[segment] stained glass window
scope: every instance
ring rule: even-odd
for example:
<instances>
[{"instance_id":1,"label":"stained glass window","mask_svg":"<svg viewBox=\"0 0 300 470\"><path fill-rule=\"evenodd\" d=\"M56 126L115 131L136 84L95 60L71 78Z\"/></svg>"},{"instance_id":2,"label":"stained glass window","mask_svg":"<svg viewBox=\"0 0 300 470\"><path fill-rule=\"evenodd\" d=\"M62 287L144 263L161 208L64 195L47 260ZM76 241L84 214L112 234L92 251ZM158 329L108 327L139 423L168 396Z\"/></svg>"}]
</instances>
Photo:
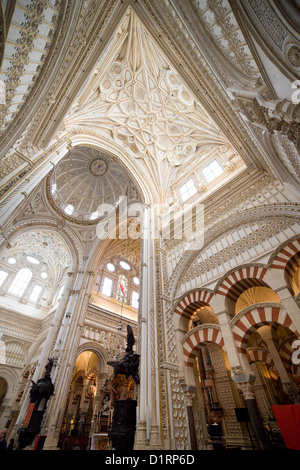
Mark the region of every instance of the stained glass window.
<instances>
[{"instance_id":1,"label":"stained glass window","mask_svg":"<svg viewBox=\"0 0 300 470\"><path fill-rule=\"evenodd\" d=\"M125 302L127 301L128 285L128 279L123 275L119 275L118 279L118 283L117 290L116 299L120 301Z\"/></svg>"}]
</instances>

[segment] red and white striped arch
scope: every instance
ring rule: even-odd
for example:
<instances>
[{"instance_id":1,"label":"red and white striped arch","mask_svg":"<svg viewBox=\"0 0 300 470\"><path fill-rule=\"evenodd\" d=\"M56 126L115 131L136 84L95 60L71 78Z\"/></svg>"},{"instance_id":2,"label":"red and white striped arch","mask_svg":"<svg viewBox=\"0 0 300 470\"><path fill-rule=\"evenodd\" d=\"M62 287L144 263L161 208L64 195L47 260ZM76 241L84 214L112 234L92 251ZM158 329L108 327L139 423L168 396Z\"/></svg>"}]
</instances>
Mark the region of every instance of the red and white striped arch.
<instances>
[{"instance_id":1,"label":"red and white striped arch","mask_svg":"<svg viewBox=\"0 0 300 470\"><path fill-rule=\"evenodd\" d=\"M287 269L288 275L293 269L293 263L289 263L291 259L292 258L299 253L300 253L300 238L298 238L298 239L291 242L282 248L278 253L273 260L271 267L275 269L280 269L284 270ZM295 259L299 259L296 256Z\"/></svg>"},{"instance_id":2,"label":"red and white striped arch","mask_svg":"<svg viewBox=\"0 0 300 470\"><path fill-rule=\"evenodd\" d=\"M290 329L293 333L299 337L299 333L294 326L290 317L284 309L274 306L269 306L267 307L259 307L247 312L236 321L234 317L232 332L237 345L237 350L242 353L246 353L249 338L254 331L261 326L268 324L280 324Z\"/></svg>"},{"instance_id":3,"label":"red and white striped arch","mask_svg":"<svg viewBox=\"0 0 300 470\"><path fill-rule=\"evenodd\" d=\"M271 366L273 365L273 361L272 359L269 351L263 348L247 348L246 352L250 364L256 362L263 362Z\"/></svg>"},{"instance_id":4,"label":"red and white striped arch","mask_svg":"<svg viewBox=\"0 0 300 470\"><path fill-rule=\"evenodd\" d=\"M221 348L224 346L224 342L220 327L218 325L214 326L204 327L196 331L187 338L183 345L183 349L184 361L185 365L189 367L193 367L194 360L196 356L197 349L201 344L212 343L218 344Z\"/></svg>"},{"instance_id":5,"label":"red and white striped arch","mask_svg":"<svg viewBox=\"0 0 300 470\"><path fill-rule=\"evenodd\" d=\"M183 298L179 303L175 309L175 313L189 319L196 309L203 306L208 304L212 298L214 294L208 291L203 290L195 291L190 293Z\"/></svg>"},{"instance_id":6,"label":"red and white striped arch","mask_svg":"<svg viewBox=\"0 0 300 470\"><path fill-rule=\"evenodd\" d=\"M226 296L232 300L236 301L239 296L247 289L259 285L266 285L263 281L264 276L267 272L267 268L256 266L247 266L236 271L232 273L222 281L218 288L217 293L221 295Z\"/></svg>"}]
</instances>

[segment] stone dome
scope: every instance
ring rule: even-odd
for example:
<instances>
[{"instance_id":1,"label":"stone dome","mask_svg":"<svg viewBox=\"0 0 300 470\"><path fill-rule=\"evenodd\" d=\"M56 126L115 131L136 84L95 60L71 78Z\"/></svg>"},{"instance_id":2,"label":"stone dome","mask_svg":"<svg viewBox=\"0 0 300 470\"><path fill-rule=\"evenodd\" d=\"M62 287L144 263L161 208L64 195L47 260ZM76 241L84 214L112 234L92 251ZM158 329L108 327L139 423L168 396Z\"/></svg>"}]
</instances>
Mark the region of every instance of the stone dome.
<instances>
[{"instance_id":1,"label":"stone dome","mask_svg":"<svg viewBox=\"0 0 300 470\"><path fill-rule=\"evenodd\" d=\"M106 204L117 205L121 198L126 196L128 204L141 201L140 193L127 172L116 159L94 148L81 146L69 151L56 166L49 177L47 183L47 190L48 197L53 208L66 218L71 219L78 223L87 223L91 224L97 222L101 216L98 209L101 204Z\"/></svg>"}]
</instances>

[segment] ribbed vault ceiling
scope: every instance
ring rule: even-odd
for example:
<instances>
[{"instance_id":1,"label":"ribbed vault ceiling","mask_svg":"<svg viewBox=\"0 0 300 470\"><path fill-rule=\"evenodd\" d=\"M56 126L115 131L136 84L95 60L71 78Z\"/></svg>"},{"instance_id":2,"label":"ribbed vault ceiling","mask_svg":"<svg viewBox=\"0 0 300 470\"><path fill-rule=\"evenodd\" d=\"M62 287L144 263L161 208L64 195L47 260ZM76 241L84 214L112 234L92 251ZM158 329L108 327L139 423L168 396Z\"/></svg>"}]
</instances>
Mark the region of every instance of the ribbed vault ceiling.
<instances>
[{"instance_id":1,"label":"ribbed vault ceiling","mask_svg":"<svg viewBox=\"0 0 300 470\"><path fill-rule=\"evenodd\" d=\"M121 147L136 164L137 170L147 175L148 181L152 186L155 200L165 204L170 185L174 180L179 168L191 164L198 165L209 152L216 151L225 146L230 148L230 143L199 102L195 100L192 94L169 64L144 25L133 11L129 10L122 22L112 46L101 59L86 87L78 97L77 101L64 121L65 132L77 130L81 132L91 131L105 140L113 140L117 149Z\"/></svg>"}]
</instances>

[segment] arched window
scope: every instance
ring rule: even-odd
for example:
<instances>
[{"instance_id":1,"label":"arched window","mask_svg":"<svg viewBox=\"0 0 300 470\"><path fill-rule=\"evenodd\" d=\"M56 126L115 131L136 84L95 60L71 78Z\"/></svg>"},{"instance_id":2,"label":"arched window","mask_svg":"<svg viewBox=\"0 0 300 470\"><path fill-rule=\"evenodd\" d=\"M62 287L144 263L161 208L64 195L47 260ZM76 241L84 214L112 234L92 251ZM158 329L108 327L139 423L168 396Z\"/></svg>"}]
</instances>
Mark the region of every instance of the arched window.
<instances>
[{"instance_id":1,"label":"arched window","mask_svg":"<svg viewBox=\"0 0 300 470\"><path fill-rule=\"evenodd\" d=\"M101 293L109 297L112 295L113 281L113 280L107 277L104 277L102 285Z\"/></svg>"},{"instance_id":2,"label":"arched window","mask_svg":"<svg viewBox=\"0 0 300 470\"><path fill-rule=\"evenodd\" d=\"M41 286L37 285L35 285L34 288L33 288L28 301L37 302L39 298L43 288Z\"/></svg>"},{"instance_id":3,"label":"arched window","mask_svg":"<svg viewBox=\"0 0 300 470\"><path fill-rule=\"evenodd\" d=\"M32 271L27 268L23 268L19 270L9 288L8 287L8 292L17 296L20 297L23 295L32 277Z\"/></svg>"}]
</instances>

